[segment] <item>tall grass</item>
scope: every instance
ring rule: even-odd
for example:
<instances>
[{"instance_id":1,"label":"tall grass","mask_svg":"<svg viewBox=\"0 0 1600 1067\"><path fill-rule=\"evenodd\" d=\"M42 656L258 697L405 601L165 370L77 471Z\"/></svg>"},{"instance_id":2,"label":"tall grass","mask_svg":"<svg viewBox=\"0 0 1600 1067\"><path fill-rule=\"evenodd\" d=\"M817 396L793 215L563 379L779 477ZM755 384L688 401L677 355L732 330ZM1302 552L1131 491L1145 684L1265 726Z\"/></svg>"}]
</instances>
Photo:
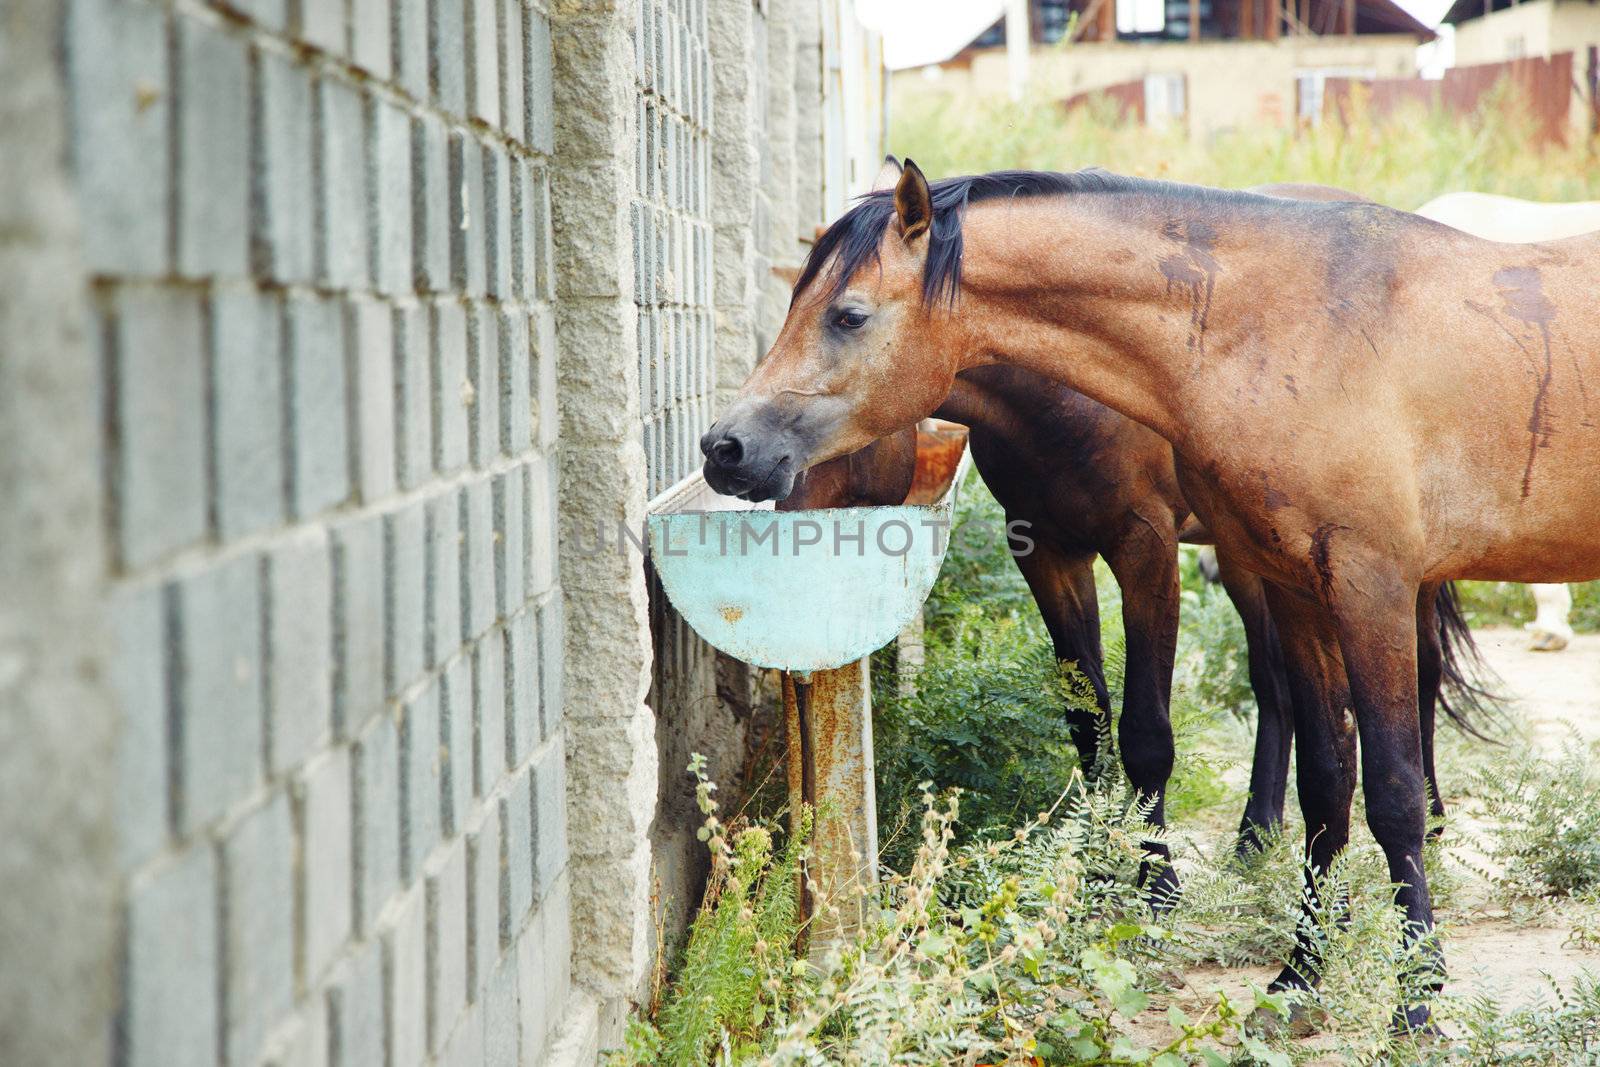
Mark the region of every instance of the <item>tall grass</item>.
<instances>
[{"instance_id":1,"label":"tall grass","mask_svg":"<svg viewBox=\"0 0 1600 1067\"><path fill-rule=\"evenodd\" d=\"M1331 121L1293 130L1256 126L1227 132L1205 142L1191 141L1182 129L1158 130L1120 123L1102 109L1081 108L1068 112L1053 100L1034 98L1022 103L935 93L897 101L890 139L891 151L913 157L931 177L1014 168L1060 170L1099 166L1122 173L1232 188L1275 182L1315 182L1349 189L1383 203L1409 210L1444 192L1474 190L1548 201L1600 199L1600 173L1591 144L1533 150L1530 120L1514 95L1498 90L1469 118L1416 109L1378 123L1357 100L1349 124Z\"/></svg>"}]
</instances>

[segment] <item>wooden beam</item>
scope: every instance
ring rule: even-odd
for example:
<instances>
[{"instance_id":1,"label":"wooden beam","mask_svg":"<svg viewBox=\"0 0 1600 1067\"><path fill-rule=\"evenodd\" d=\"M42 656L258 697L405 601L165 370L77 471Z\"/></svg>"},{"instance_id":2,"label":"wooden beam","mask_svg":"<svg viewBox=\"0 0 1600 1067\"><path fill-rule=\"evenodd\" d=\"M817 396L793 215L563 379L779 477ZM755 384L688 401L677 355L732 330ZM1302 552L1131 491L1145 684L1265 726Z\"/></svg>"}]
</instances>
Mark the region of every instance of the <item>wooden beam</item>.
<instances>
[{"instance_id":1,"label":"wooden beam","mask_svg":"<svg viewBox=\"0 0 1600 1067\"><path fill-rule=\"evenodd\" d=\"M1354 36L1356 32L1356 4L1355 0L1345 0L1344 7L1344 31L1347 36Z\"/></svg>"},{"instance_id":2,"label":"wooden beam","mask_svg":"<svg viewBox=\"0 0 1600 1067\"><path fill-rule=\"evenodd\" d=\"M1098 41L1115 41L1117 36L1116 23L1116 6L1114 0L1100 0Z\"/></svg>"},{"instance_id":3,"label":"wooden beam","mask_svg":"<svg viewBox=\"0 0 1600 1067\"><path fill-rule=\"evenodd\" d=\"M1200 27L1199 0L1189 0L1189 39L1192 43L1200 39Z\"/></svg>"},{"instance_id":4,"label":"wooden beam","mask_svg":"<svg viewBox=\"0 0 1600 1067\"><path fill-rule=\"evenodd\" d=\"M1254 26L1255 0L1240 0L1238 34L1241 39L1254 39Z\"/></svg>"},{"instance_id":5,"label":"wooden beam","mask_svg":"<svg viewBox=\"0 0 1600 1067\"><path fill-rule=\"evenodd\" d=\"M1281 0L1267 0L1267 10L1266 35L1267 39L1275 41L1279 39L1281 31L1282 17Z\"/></svg>"}]
</instances>

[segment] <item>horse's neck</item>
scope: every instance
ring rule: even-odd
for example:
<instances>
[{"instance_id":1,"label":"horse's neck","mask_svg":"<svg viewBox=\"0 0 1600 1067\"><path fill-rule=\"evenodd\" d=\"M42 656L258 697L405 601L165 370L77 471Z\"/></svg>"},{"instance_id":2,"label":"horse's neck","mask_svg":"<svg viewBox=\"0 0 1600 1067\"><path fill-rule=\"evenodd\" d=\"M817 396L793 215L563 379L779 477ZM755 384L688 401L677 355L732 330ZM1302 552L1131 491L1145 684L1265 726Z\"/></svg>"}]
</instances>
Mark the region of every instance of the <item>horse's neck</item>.
<instances>
[{"instance_id":1,"label":"horse's neck","mask_svg":"<svg viewBox=\"0 0 1600 1067\"><path fill-rule=\"evenodd\" d=\"M1182 396L1217 339L1214 332L1218 277L1223 271L1215 256L1215 229L1204 221L1177 214L1192 205L1173 205L1173 218L1141 205L1139 211L1111 210L1102 198L1079 203L1069 197L973 206L965 223L962 300L978 364L1004 363L1064 384L1176 441L1182 432ZM1252 257L1239 257L1226 265L1229 285L1249 287Z\"/></svg>"}]
</instances>

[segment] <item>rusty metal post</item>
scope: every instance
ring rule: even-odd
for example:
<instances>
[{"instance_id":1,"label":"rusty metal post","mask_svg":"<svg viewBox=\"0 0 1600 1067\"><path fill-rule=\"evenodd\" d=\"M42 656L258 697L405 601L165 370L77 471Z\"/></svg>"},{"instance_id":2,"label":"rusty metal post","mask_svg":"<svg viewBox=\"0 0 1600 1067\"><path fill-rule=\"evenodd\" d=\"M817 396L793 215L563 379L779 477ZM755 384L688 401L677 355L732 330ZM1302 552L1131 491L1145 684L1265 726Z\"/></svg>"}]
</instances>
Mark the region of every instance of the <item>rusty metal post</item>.
<instances>
[{"instance_id":1,"label":"rusty metal post","mask_svg":"<svg viewBox=\"0 0 1600 1067\"><path fill-rule=\"evenodd\" d=\"M802 911L810 920L808 943L813 954L857 931L862 926L864 897L859 891L875 882L878 848L868 660L863 659L836 669L783 674L783 695L788 743L788 782L793 824L804 804L817 813L804 876L818 887L817 900L802 886Z\"/></svg>"}]
</instances>

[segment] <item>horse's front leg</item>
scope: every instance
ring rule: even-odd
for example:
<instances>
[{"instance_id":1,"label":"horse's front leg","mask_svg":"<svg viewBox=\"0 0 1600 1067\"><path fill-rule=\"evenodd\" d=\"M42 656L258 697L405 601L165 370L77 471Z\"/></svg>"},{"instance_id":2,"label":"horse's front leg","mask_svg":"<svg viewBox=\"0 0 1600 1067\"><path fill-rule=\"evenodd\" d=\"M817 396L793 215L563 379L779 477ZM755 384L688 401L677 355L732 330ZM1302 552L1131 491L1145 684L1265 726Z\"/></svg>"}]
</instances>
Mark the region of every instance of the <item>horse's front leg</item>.
<instances>
[{"instance_id":1,"label":"horse's front leg","mask_svg":"<svg viewBox=\"0 0 1600 1067\"><path fill-rule=\"evenodd\" d=\"M1443 988L1444 958L1436 936L1423 855L1428 800L1423 767L1423 749L1418 710L1417 600L1420 589L1383 560L1346 557L1328 560L1326 583L1356 712L1368 824L1386 857L1391 881L1396 884L1395 901L1405 915L1404 946L1420 948L1416 963L1402 976L1404 1001L1396 1014L1396 1025L1410 1031L1432 1028L1426 994Z\"/></svg>"},{"instance_id":2,"label":"horse's front leg","mask_svg":"<svg viewBox=\"0 0 1600 1067\"><path fill-rule=\"evenodd\" d=\"M1235 851L1242 857L1260 849L1266 834L1277 830L1282 823L1294 727L1284 655L1267 605L1263 579L1236 566L1224 553L1218 552L1217 561L1220 579L1242 621L1245 634L1249 675L1258 710L1258 719L1248 799L1241 822Z\"/></svg>"},{"instance_id":3,"label":"horse's front leg","mask_svg":"<svg viewBox=\"0 0 1600 1067\"><path fill-rule=\"evenodd\" d=\"M1126 651L1125 694L1117 732L1123 764L1131 785L1151 803L1150 822L1165 827L1165 798L1176 755L1169 706L1179 618L1180 589L1176 534L1163 538L1151 524L1140 519L1105 557L1122 590ZM1144 845L1154 858L1141 865L1140 882L1147 887L1153 905L1160 911L1175 903L1179 884L1167 843L1151 841Z\"/></svg>"},{"instance_id":4,"label":"horse's front leg","mask_svg":"<svg viewBox=\"0 0 1600 1067\"><path fill-rule=\"evenodd\" d=\"M1085 775L1092 774L1098 760L1100 731L1110 720L1110 696L1104 677L1098 601L1094 583L1092 554L1062 548L1041 533L1035 535L1032 550L1013 558L1028 584L1050 636L1058 662L1071 665L1088 680L1094 694L1098 714L1074 706L1066 709L1069 732Z\"/></svg>"},{"instance_id":5,"label":"horse's front leg","mask_svg":"<svg viewBox=\"0 0 1600 1067\"><path fill-rule=\"evenodd\" d=\"M1335 858L1347 846L1356 773L1355 731L1348 715L1349 695L1332 619L1313 600L1268 583L1264 591L1283 655L1294 720L1298 792L1306 833L1303 913L1292 956L1271 986L1273 990L1310 988L1320 977L1322 962L1320 941L1314 934L1317 913L1322 907L1319 882L1325 879Z\"/></svg>"}]
</instances>

